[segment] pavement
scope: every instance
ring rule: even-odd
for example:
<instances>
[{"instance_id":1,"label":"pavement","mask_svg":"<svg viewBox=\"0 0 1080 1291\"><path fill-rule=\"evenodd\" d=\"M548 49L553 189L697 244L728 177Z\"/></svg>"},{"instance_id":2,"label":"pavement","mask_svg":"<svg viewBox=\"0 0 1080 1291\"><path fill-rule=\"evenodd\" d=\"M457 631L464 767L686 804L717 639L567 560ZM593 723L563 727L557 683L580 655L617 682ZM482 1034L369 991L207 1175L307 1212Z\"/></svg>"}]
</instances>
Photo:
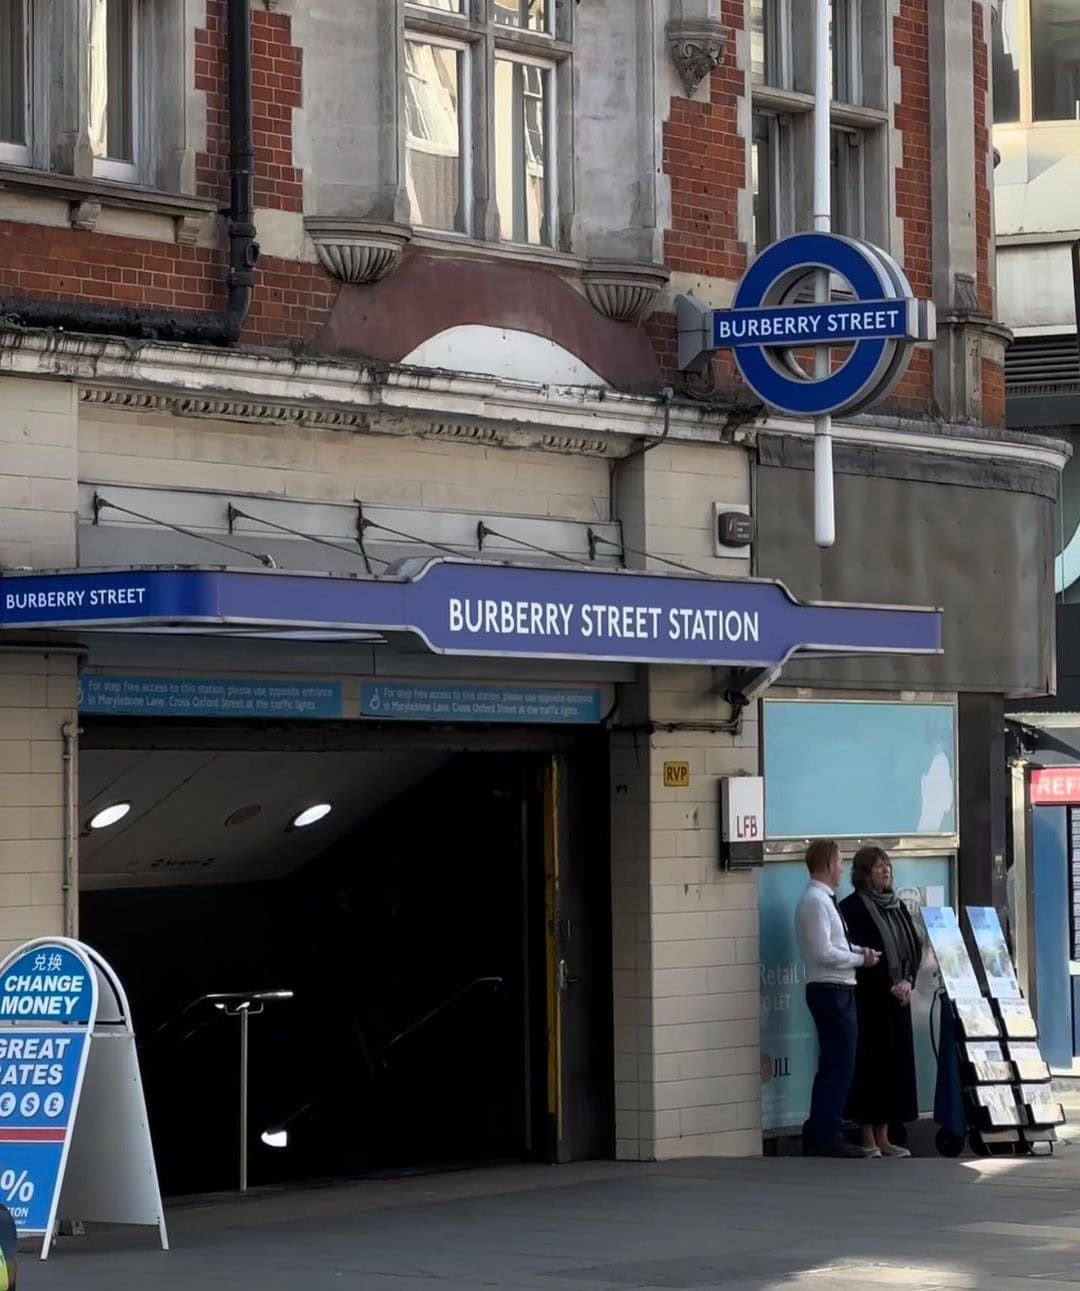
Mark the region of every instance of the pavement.
<instances>
[{"instance_id":1,"label":"pavement","mask_svg":"<svg viewBox=\"0 0 1080 1291\"><path fill-rule=\"evenodd\" d=\"M910 1160L838 1161L785 1156L748 1160L696 1160L659 1164L604 1163L496 1168L188 1203L169 1209L170 1253L156 1250L153 1230L99 1230L60 1240L46 1264L27 1251L19 1258L18 1291L480 1291L648 1291L657 1287L693 1291L854 1291L858 1288L976 1288L988 1291L1080 1291L1080 1095L1067 1097L1072 1119L1052 1157L941 1159L932 1148L932 1124L913 1136L918 1154Z\"/></svg>"}]
</instances>

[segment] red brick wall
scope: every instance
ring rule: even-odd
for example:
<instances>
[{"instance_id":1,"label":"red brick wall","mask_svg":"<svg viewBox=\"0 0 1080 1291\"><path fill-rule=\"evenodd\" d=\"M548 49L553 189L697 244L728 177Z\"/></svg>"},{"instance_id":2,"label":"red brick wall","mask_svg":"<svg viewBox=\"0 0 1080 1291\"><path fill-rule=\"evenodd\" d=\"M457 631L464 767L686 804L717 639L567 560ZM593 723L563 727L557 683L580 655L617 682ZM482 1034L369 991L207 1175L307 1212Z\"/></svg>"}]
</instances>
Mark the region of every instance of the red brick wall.
<instances>
[{"instance_id":1,"label":"red brick wall","mask_svg":"<svg viewBox=\"0 0 1080 1291\"><path fill-rule=\"evenodd\" d=\"M1005 369L1001 364L983 359L981 367L982 399L982 416L983 424L989 427L998 428L1004 427L1006 415Z\"/></svg>"},{"instance_id":2,"label":"red brick wall","mask_svg":"<svg viewBox=\"0 0 1080 1291\"><path fill-rule=\"evenodd\" d=\"M932 294L932 242L929 43L927 0L903 0L894 24L895 64L900 69L901 89L895 112L896 127L903 133L903 156L896 175L897 214L903 224L904 267L915 294L923 296Z\"/></svg>"},{"instance_id":3,"label":"red brick wall","mask_svg":"<svg viewBox=\"0 0 1080 1291\"><path fill-rule=\"evenodd\" d=\"M21 223L0 223L0 293L174 309L178 311L214 311L224 305L227 259L224 250ZM256 207L302 211L302 174L292 164L292 110L301 103L301 52L291 46L291 20L286 15L253 11L253 115ZM257 269L253 305L241 339L251 343L278 345L310 338L326 320L340 287L319 265L263 257ZM196 157L198 193L228 202L228 124L224 7L222 0L208 0L206 27L196 31L194 85L205 92L207 105L207 149Z\"/></svg>"},{"instance_id":4,"label":"red brick wall","mask_svg":"<svg viewBox=\"0 0 1080 1291\"><path fill-rule=\"evenodd\" d=\"M217 250L47 226L0 222L0 294L151 307L189 311L214 311L224 305L226 257ZM257 269L253 305L241 339L252 343L279 345L309 337L323 324L337 296L339 285L317 265L263 257Z\"/></svg>"},{"instance_id":5,"label":"red brick wall","mask_svg":"<svg viewBox=\"0 0 1080 1291\"><path fill-rule=\"evenodd\" d=\"M291 44L291 16L256 10L252 12L252 107L255 166L255 200L257 207L302 212L302 172L293 165L292 111L302 105L302 51ZM196 157L199 193L228 200L228 113L225 15L223 0L208 0L206 27L195 31L195 86L207 95L207 149Z\"/></svg>"},{"instance_id":6,"label":"red brick wall","mask_svg":"<svg viewBox=\"0 0 1080 1291\"><path fill-rule=\"evenodd\" d=\"M663 127L663 172L670 180L672 219L664 240L666 261L671 270L736 281L748 265L748 248L737 236L739 193L748 183L746 141L738 134L738 103L747 93L746 74L735 65L735 40L731 38L720 66L711 74L709 98L690 100L680 95L671 99L669 116ZM656 315L648 324L667 380L681 381L676 364L675 321L671 315ZM713 377L720 387L732 387L738 382L729 356L716 356ZM724 18L731 31L740 30L744 21L744 0L728 0L724 7Z\"/></svg>"},{"instance_id":7,"label":"red brick wall","mask_svg":"<svg viewBox=\"0 0 1080 1291\"><path fill-rule=\"evenodd\" d=\"M902 222L905 271L917 296L933 297L930 119L930 96L928 0L903 0L894 23L895 62L900 71L900 96L895 108L895 124L902 133L903 153L896 175L897 215ZM888 406L909 413L925 413L931 410L933 399L933 352L921 349L915 353L906 374L888 402Z\"/></svg>"},{"instance_id":8,"label":"red brick wall","mask_svg":"<svg viewBox=\"0 0 1080 1291\"><path fill-rule=\"evenodd\" d=\"M663 170L671 182L672 223L664 238L667 263L673 270L731 279L739 277L747 265L747 246L737 238L739 193L747 184L746 143L738 134L737 117L738 102L746 93L746 76L735 65L735 39L729 41L723 62L711 76L711 91L707 101L690 100L680 96L671 100L669 120L663 126ZM742 28L744 0L731 0L724 7L725 21L734 29Z\"/></svg>"}]
</instances>

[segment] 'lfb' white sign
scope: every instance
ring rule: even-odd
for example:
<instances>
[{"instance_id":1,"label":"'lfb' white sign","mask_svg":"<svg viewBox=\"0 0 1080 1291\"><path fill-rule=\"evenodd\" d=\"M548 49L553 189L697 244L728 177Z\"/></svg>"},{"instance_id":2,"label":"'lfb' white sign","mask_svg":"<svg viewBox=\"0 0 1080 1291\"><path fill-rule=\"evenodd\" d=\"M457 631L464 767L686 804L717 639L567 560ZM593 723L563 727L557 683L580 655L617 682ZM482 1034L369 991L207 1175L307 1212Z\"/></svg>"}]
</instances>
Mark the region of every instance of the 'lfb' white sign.
<instances>
[{"instance_id":1,"label":"'lfb' white sign","mask_svg":"<svg viewBox=\"0 0 1080 1291\"><path fill-rule=\"evenodd\" d=\"M764 817L764 790L762 777L736 776L724 778L721 782L721 840L726 843L751 844L761 844L764 839L765 824Z\"/></svg>"}]
</instances>

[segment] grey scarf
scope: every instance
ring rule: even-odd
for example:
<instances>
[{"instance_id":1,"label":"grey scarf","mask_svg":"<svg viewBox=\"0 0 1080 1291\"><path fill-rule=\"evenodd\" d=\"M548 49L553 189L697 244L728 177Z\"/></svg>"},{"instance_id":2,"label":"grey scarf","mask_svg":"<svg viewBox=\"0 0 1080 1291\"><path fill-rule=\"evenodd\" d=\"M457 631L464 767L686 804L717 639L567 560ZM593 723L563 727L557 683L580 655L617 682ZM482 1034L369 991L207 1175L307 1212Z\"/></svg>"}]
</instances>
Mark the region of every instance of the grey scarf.
<instances>
[{"instance_id":1,"label":"grey scarf","mask_svg":"<svg viewBox=\"0 0 1080 1291\"><path fill-rule=\"evenodd\" d=\"M907 910L894 891L890 889L877 893L871 889L858 892L881 938L890 980L893 985L904 981L915 982L922 955L921 939Z\"/></svg>"}]
</instances>

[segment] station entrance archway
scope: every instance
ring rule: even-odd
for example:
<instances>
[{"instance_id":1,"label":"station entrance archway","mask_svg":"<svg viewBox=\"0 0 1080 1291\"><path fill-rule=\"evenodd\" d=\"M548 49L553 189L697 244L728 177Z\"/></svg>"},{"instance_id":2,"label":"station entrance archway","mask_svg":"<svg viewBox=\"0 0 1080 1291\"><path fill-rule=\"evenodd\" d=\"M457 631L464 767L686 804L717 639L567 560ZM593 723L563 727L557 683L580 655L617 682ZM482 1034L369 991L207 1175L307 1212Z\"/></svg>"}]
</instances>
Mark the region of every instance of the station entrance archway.
<instances>
[{"instance_id":1,"label":"station entrance archway","mask_svg":"<svg viewBox=\"0 0 1080 1291\"><path fill-rule=\"evenodd\" d=\"M248 1152L252 1185L499 1161L611 1156L614 1146L607 756L605 739L539 732L253 726L87 719L80 757L80 935L113 962L131 995L163 1190L169 1195L229 1190L238 1182L240 1057L239 1021L209 996L289 991L250 1020ZM116 802L131 802L129 814L107 829L89 829L93 815ZM304 808L326 802L331 812L307 828L291 823Z\"/></svg>"}]
</instances>

